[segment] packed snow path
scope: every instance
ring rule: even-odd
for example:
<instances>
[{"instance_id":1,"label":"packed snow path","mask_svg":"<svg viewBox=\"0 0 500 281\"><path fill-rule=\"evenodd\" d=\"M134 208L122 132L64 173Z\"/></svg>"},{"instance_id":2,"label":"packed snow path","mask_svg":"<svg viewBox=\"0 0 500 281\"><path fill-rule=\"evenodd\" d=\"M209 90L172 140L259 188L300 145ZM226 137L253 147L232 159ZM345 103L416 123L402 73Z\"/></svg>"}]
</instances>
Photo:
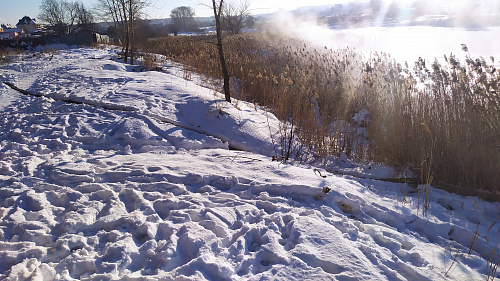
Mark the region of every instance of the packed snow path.
<instances>
[{"instance_id":1,"label":"packed snow path","mask_svg":"<svg viewBox=\"0 0 500 281\"><path fill-rule=\"evenodd\" d=\"M116 55L113 49L75 49L60 51L53 56L41 54L19 56L17 61L1 67L1 80L46 97L25 96L0 83L0 279L19 280L262 280L485 280L488 269L485 259L494 249L499 229L497 222L500 205L454 195L432 189L430 205L426 215L417 214L417 194L413 188L398 184L330 175L323 179L310 167L272 162L269 156L274 153L269 131L278 132L278 121L257 107L240 101L237 106L222 102L222 96L176 76L178 69L170 67L167 73L133 71L134 67L110 60ZM84 104L73 104L60 101L70 99ZM479 234L468 255L477 228ZM229 150L228 140L232 146L246 151ZM330 193L322 192L328 186Z\"/></svg>"}]
</instances>

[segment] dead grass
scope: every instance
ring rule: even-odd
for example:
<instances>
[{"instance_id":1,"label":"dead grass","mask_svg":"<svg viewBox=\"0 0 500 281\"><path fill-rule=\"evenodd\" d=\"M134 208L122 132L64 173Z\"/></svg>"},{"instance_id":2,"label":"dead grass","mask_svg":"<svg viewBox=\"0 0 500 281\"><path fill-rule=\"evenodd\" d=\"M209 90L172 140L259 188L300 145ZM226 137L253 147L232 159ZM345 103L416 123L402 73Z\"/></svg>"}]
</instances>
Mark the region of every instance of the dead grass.
<instances>
[{"instance_id":1,"label":"dead grass","mask_svg":"<svg viewBox=\"0 0 500 281\"><path fill-rule=\"evenodd\" d=\"M373 54L370 59L364 60L352 50L333 50L313 47L305 42L271 33L247 33L242 35L226 36L224 42L229 71L238 90L233 92L233 97L266 106L283 122L280 139L275 140L277 148L276 156L282 159L295 159L303 161L320 161L324 163L333 156L345 155L358 161L371 160L397 166L409 166L413 171L422 176L422 183L430 185L429 178L473 189L498 190L500 179L500 100L499 94L500 78L497 70L484 59L469 59L462 65L453 55L446 58L446 64L418 61L412 66L398 63L385 54ZM149 52L158 53L185 64L188 69L216 79L220 78L220 70L214 36L178 36L148 40L142 47ZM363 109L369 110L369 120L361 126L353 125L353 115ZM367 130L368 137L359 133L361 127Z\"/></svg>"}]
</instances>

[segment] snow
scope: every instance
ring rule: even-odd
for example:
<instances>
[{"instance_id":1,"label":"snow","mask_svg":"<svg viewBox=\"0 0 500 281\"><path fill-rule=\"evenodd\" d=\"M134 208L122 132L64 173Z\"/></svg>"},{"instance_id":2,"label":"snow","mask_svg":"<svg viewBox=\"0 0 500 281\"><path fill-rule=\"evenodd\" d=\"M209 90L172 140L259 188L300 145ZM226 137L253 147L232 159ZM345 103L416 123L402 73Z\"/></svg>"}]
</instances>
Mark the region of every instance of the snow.
<instances>
[{"instance_id":1,"label":"snow","mask_svg":"<svg viewBox=\"0 0 500 281\"><path fill-rule=\"evenodd\" d=\"M0 83L0 239L0 279L15 280L239 280L485 280L488 268L486 260L496 247L500 204L452 194L430 187L430 203L426 213L422 214L422 186L416 187L375 180L371 174L391 171L380 166L364 170L359 167L343 176L327 173L322 168L320 177L313 166L271 161L274 150L269 132L278 132L278 120L261 108L241 101L233 104L224 103L222 95L180 77L178 66L167 62L163 72L138 72L139 68L116 61L116 49L63 49L54 54L22 54L13 62L1 67L0 82L9 82L41 97L23 95ZM356 118L360 123L367 115L361 112Z\"/></svg>"}]
</instances>

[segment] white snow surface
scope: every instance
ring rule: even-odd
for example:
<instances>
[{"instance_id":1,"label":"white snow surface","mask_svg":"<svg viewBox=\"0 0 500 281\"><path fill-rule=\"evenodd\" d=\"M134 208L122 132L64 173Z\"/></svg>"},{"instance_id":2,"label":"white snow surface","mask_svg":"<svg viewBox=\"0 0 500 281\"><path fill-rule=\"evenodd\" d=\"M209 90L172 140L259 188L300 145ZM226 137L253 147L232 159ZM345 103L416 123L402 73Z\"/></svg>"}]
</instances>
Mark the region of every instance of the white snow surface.
<instances>
[{"instance_id":1,"label":"white snow surface","mask_svg":"<svg viewBox=\"0 0 500 281\"><path fill-rule=\"evenodd\" d=\"M329 174L319 169L324 178L311 166L273 162L270 158L274 153L270 132L278 132L278 120L259 107L243 102L224 103L221 95L175 75L181 71L171 64L166 64L163 72L137 72L138 68L115 61L116 49L64 49L54 54L26 54L18 56L14 62L1 66L0 80L44 97L26 96L0 83L0 279L13 280L401 280L484 280L488 271L487 261L497 242L500 204L485 202L473 197L461 197L430 187L428 212L422 215L422 188L371 179ZM357 170L358 175L371 172Z\"/></svg>"}]
</instances>

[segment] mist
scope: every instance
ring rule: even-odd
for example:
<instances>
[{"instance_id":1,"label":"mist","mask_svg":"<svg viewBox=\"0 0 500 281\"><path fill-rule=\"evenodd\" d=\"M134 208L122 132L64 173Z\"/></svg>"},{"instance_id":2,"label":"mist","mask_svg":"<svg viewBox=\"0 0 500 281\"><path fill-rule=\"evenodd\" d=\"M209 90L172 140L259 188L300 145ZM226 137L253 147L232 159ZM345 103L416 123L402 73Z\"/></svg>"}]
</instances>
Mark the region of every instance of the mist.
<instances>
[{"instance_id":1,"label":"mist","mask_svg":"<svg viewBox=\"0 0 500 281\"><path fill-rule=\"evenodd\" d=\"M454 1L453 5L443 1L419 1L399 5L396 9L393 2L374 1L364 3L360 2L327 6L319 8L306 8L291 12L282 11L271 16L261 25L262 29L305 40L318 46L335 49L344 48L354 49L365 57L375 53L386 53L398 61L416 62L420 57L428 61L443 60L444 55L455 54L462 62L468 54L473 58L484 57L489 61L489 57L500 58L500 19L500 4L493 0L481 1ZM468 47L469 52L463 52L462 43Z\"/></svg>"}]
</instances>

